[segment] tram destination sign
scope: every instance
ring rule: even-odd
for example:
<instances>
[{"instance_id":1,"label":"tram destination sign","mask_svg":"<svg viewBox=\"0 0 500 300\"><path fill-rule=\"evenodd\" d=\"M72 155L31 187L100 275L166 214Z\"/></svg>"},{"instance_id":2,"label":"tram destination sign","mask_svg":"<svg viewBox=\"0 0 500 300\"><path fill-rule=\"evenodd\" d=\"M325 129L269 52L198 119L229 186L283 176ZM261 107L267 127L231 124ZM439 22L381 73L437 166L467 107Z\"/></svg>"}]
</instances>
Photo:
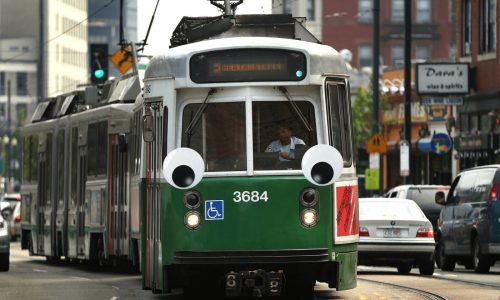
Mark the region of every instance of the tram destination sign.
<instances>
[{"instance_id":1,"label":"tram destination sign","mask_svg":"<svg viewBox=\"0 0 500 300\"><path fill-rule=\"evenodd\" d=\"M190 58L190 77L193 82L200 83L246 82L288 81L299 81L305 78L307 70L306 58L304 54L300 52L294 51L270 49L232 49L230 50L216 51L197 54Z\"/></svg>"},{"instance_id":2,"label":"tram destination sign","mask_svg":"<svg viewBox=\"0 0 500 300\"><path fill-rule=\"evenodd\" d=\"M418 95L464 95L469 93L469 65L466 63L421 63L416 65L416 90Z\"/></svg>"}]
</instances>

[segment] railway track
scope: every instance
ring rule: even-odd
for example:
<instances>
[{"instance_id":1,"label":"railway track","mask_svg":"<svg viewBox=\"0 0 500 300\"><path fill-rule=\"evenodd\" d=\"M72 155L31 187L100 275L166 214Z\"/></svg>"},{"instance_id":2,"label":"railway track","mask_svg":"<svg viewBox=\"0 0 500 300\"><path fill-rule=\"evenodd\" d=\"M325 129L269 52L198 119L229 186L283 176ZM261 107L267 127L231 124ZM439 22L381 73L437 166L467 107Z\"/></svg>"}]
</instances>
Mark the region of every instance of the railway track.
<instances>
[{"instance_id":1,"label":"railway track","mask_svg":"<svg viewBox=\"0 0 500 300\"><path fill-rule=\"evenodd\" d=\"M427 298L433 300L448 300L449 298L444 297L437 294L420 289L415 288L402 285L384 282L375 280L360 278L358 276L358 281L363 281L371 283L390 287L402 290L411 292L416 294Z\"/></svg>"}]
</instances>

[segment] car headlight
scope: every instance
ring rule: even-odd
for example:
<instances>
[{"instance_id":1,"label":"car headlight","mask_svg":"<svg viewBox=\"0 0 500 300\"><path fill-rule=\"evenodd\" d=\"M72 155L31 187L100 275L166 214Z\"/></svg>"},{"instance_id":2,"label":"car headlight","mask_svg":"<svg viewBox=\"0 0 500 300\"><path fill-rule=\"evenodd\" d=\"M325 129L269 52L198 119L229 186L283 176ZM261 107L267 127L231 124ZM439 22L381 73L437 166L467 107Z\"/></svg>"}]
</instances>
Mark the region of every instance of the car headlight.
<instances>
[{"instance_id":1,"label":"car headlight","mask_svg":"<svg viewBox=\"0 0 500 300\"><path fill-rule=\"evenodd\" d=\"M318 218L317 212L313 209L306 209L302 211L301 216L301 222L304 226L308 227L312 227L317 224Z\"/></svg>"},{"instance_id":2,"label":"car headlight","mask_svg":"<svg viewBox=\"0 0 500 300\"><path fill-rule=\"evenodd\" d=\"M187 228L192 229L196 229L200 226L201 222L201 215L196 211L190 211L188 212L187 212L184 218L184 222Z\"/></svg>"}]
</instances>

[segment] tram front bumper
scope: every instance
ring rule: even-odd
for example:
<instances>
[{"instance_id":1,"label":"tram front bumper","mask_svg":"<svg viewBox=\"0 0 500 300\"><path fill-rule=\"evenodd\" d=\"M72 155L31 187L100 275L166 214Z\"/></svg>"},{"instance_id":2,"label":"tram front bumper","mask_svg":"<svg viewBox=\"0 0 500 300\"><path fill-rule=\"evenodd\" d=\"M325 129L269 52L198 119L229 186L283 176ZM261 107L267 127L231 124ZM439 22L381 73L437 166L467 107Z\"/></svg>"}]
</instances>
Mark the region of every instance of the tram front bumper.
<instances>
[{"instance_id":1,"label":"tram front bumper","mask_svg":"<svg viewBox=\"0 0 500 300\"><path fill-rule=\"evenodd\" d=\"M283 282L283 274L280 272L275 272L273 271L269 272L260 269L252 271L240 271L238 272L232 271L226 274L225 278L226 288L225 286L226 296L233 297L242 296L261 297L265 295L268 296L278 296L281 294Z\"/></svg>"}]
</instances>

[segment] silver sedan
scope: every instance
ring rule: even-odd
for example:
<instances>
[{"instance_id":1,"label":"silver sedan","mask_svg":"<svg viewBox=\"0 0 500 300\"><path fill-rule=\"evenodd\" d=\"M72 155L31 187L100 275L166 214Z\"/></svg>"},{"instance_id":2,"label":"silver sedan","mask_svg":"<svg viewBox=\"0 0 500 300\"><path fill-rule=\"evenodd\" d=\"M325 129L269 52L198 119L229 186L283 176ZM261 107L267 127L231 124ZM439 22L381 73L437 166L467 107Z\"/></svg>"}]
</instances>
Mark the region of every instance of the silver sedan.
<instances>
[{"instance_id":1,"label":"silver sedan","mask_svg":"<svg viewBox=\"0 0 500 300\"><path fill-rule=\"evenodd\" d=\"M435 245L432 226L431 222L427 219L422 211L414 201L405 199L371 198L359 198L360 222L360 238L358 250L358 264L373 266L396 266L400 274L408 274L414 266L418 267L421 275L432 275L434 271L434 259Z\"/></svg>"},{"instance_id":2,"label":"silver sedan","mask_svg":"<svg viewBox=\"0 0 500 300\"><path fill-rule=\"evenodd\" d=\"M8 271L9 269L10 242L10 238L8 228L9 227L8 223L4 218L4 216L11 215L12 213L11 209L8 203L0 202L0 271Z\"/></svg>"}]
</instances>

